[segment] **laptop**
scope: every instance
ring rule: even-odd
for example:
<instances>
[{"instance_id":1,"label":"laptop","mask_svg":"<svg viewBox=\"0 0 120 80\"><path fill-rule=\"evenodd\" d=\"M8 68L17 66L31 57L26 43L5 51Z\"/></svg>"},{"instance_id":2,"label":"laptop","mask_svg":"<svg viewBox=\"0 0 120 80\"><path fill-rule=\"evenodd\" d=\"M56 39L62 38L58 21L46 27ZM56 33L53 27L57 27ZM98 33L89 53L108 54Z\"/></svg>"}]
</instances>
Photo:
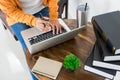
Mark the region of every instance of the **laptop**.
<instances>
[{"instance_id":1,"label":"laptop","mask_svg":"<svg viewBox=\"0 0 120 80\"><path fill-rule=\"evenodd\" d=\"M32 54L36 53L38 52L49 48L56 45L71 39L75 37L84 27L85 29L85 26L82 26L82 27L71 30L69 28L64 22L62 19L58 19L59 23L63 26L64 29L63 29L61 34L59 34L53 35L52 32L53 31L47 32L46 33L39 30L35 27L27 29L28 30L21 31L21 36L22 34L23 40L24 40L27 47L31 55Z\"/></svg>"}]
</instances>

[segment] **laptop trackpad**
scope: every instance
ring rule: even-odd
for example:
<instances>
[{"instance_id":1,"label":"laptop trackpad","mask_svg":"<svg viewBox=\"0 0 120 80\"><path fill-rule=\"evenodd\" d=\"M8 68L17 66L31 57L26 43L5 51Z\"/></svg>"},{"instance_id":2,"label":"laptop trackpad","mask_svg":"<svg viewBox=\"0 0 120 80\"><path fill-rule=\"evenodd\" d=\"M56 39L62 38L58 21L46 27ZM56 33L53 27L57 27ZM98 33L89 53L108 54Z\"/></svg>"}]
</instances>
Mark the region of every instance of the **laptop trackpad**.
<instances>
[{"instance_id":1,"label":"laptop trackpad","mask_svg":"<svg viewBox=\"0 0 120 80\"><path fill-rule=\"evenodd\" d=\"M33 28L30 28L26 30L22 31L22 35L26 36L25 37L25 38L29 38L34 36L39 35L43 33L45 33L41 31L35 27L31 27Z\"/></svg>"}]
</instances>

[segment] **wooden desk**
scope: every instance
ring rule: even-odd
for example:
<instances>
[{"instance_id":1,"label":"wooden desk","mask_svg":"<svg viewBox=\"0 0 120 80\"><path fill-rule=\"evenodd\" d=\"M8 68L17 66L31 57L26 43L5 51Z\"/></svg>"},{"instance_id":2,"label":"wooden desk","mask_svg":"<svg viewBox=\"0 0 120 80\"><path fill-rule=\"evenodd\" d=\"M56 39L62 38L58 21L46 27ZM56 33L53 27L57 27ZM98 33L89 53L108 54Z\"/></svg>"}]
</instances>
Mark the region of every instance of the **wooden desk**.
<instances>
[{"instance_id":1,"label":"wooden desk","mask_svg":"<svg viewBox=\"0 0 120 80\"><path fill-rule=\"evenodd\" d=\"M42 56L55 60L63 62L65 56L71 53L72 53L79 57L81 61L81 67L80 67L76 70L74 71L76 72L70 72L72 73L67 72L67 71L63 66L56 80L103 80L103 78L99 76L88 72L83 69L84 65L84 64L86 60L89 55L90 51L92 50L93 44L94 44L96 39L95 38L95 37L92 24L88 23L87 28L83 30L73 39L65 42L56 46L52 47L48 49L37 53L38 54L30 55L28 50L27 49L26 56L27 62L29 67L30 67L31 70L33 66L38 58L38 56ZM70 25L70 29L74 29L77 26L76 21L77 20L65 20L65 22L66 22L69 27ZM42 79L40 80L52 80L50 79L45 77L38 74L36 75Z\"/></svg>"}]
</instances>

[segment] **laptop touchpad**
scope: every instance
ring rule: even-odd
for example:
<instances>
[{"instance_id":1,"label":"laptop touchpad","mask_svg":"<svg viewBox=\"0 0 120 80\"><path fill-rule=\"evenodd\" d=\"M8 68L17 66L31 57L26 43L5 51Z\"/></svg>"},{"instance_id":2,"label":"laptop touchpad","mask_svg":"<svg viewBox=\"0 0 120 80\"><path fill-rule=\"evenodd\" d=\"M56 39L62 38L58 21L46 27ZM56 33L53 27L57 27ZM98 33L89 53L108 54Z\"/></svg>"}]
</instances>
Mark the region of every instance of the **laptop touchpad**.
<instances>
[{"instance_id":1,"label":"laptop touchpad","mask_svg":"<svg viewBox=\"0 0 120 80\"><path fill-rule=\"evenodd\" d=\"M21 32L23 34L21 35L27 36L24 38L29 38L34 36L42 34L43 32L36 28L37 27L33 27L31 28L30 28Z\"/></svg>"}]
</instances>

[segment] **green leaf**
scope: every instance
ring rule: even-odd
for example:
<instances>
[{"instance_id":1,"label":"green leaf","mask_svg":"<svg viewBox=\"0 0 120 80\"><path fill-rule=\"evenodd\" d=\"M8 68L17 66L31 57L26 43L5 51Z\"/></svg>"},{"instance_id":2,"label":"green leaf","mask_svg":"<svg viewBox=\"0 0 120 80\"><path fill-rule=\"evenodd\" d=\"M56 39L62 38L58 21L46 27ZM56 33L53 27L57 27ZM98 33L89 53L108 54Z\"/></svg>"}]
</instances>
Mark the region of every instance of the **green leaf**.
<instances>
[{"instance_id":1,"label":"green leaf","mask_svg":"<svg viewBox=\"0 0 120 80\"><path fill-rule=\"evenodd\" d=\"M78 67L80 66L80 59L76 56L72 54L68 55L64 58L64 60L63 64L65 68L69 69L74 70Z\"/></svg>"}]
</instances>

